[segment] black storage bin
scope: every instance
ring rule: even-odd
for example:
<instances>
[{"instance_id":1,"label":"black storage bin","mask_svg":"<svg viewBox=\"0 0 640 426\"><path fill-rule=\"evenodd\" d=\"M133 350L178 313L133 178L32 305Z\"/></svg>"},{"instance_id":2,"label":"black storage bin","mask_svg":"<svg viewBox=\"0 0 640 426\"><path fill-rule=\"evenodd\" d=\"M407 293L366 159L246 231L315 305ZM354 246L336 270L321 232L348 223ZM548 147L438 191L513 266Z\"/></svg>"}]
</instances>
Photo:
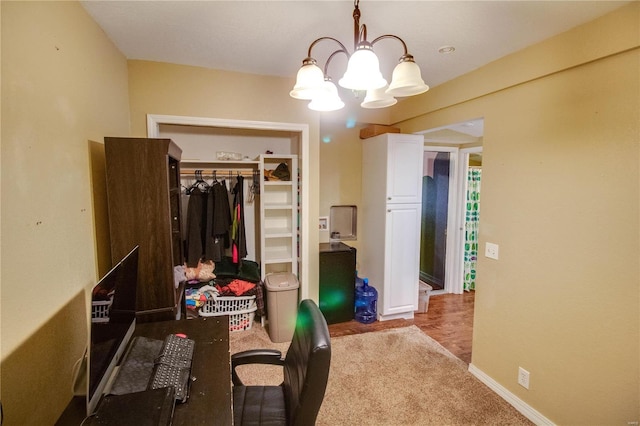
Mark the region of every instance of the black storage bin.
<instances>
[{"instance_id":1,"label":"black storage bin","mask_svg":"<svg viewBox=\"0 0 640 426\"><path fill-rule=\"evenodd\" d=\"M346 322L354 319L356 263L356 249L340 242L321 243L319 250L319 306L326 319L328 324Z\"/></svg>"}]
</instances>

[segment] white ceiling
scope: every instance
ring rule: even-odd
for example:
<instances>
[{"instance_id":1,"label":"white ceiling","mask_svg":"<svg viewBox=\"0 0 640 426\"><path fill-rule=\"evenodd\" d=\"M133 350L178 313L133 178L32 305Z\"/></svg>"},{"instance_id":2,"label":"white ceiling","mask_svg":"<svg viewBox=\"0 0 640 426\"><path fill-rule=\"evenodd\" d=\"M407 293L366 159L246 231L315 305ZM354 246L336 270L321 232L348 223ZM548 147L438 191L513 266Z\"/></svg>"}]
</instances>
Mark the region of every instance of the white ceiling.
<instances>
[{"instance_id":1,"label":"white ceiling","mask_svg":"<svg viewBox=\"0 0 640 426\"><path fill-rule=\"evenodd\" d=\"M266 75L285 76L294 79L312 41L322 36L333 36L351 50L353 45L353 1L304 1L242 1L89 1L80 2L127 58L183 64ZM362 0L359 5L361 13L360 24L366 24L369 42L382 34L394 34L402 38L420 66L425 83L433 87L513 52L589 21L623 5L627 1L391 1ZM391 70L403 52L400 43L392 39L385 39L375 45L385 77L390 81ZM312 52L321 67L337 45L323 41ZM327 72L336 81L341 77L346 63L344 55L337 55ZM437 49L449 44L457 48L453 54L440 54Z\"/></svg>"},{"instance_id":2,"label":"white ceiling","mask_svg":"<svg viewBox=\"0 0 640 426\"><path fill-rule=\"evenodd\" d=\"M441 127L427 130L419 133L424 134L425 142L440 144L467 144L481 142L484 134L484 119L478 118L459 123L456 123Z\"/></svg>"},{"instance_id":3,"label":"white ceiling","mask_svg":"<svg viewBox=\"0 0 640 426\"><path fill-rule=\"evenodd\" d=\"M336 38L352 51L354 31L352 15L354 4L352 0L290 1L273 0L257 1L238 0L228 1L175 1L157 0L153 1L88 0L80 2L127 58L181 64L264 75L290 77L293 85L296 73L307 54L309 46L315 39L325 36ZM599 1L561 0L510 1L452 0L445 1L363 0L358 4L361 12L360 24L366 24L369 42L383 34L394 34L402 38L421 69L423 79L431 88L514 52L601 16L630 2L603 0ZM425 137L441 143L458 143L478 140L482 134L482 119L438 129ZM392 70L403 52L401 44L394 39L384 39L374 45L384 75L389 82ZM324 41L314 47L312 54L321 68L338 44ZM327 73L337 82L346 68L346 55L337 55L331 62ZM455 52L447 54L437 53L442 46L455 46Z\"/></svg>"}]
</instances>

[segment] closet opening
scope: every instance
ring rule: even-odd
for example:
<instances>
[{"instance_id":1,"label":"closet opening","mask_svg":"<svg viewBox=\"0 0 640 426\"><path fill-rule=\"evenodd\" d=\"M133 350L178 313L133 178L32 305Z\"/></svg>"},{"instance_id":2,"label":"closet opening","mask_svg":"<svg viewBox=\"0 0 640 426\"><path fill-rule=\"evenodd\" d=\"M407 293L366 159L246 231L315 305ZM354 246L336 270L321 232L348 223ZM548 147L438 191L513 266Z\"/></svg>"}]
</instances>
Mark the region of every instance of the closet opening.
<instances>
[{"instance_id":1,"label":"closet opening","mask_svg":"<svg viewBox=\"0 0 640 426\"><path fill-rule=\"evenodd\" d=\"M260 265L260 272L262 279L268 273L276 271L292 272L299 278L301 299L309 297L308 245L309 231L308 215L309 205L308 183L309 179L308 124L263 122L195 117L147 115L148 138L171 138L182 150L180 181L184 197L188 197L187 190L194 185L206 185L223 184L228 192L241 184L243 201L242 208L246 246L246 259L254 261ZM186 217L187 200L182 198L183 217Z\"/></svg>"}]
</instances>

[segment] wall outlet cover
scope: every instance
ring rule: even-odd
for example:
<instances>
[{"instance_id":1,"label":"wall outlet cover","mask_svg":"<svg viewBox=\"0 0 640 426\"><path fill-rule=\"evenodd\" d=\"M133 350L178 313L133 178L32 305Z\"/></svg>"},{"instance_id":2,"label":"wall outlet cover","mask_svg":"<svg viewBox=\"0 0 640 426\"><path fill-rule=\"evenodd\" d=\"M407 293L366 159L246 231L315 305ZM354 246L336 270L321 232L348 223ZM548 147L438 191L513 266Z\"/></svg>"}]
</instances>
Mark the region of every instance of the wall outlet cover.
<instances>
[{"instance_id":1,"label":"wall outlet cover","mask_svg":"<svg viewBox=\"0 0 640 426\"><path fill-rule=\"evenodd\" d=\"M486 243L485 244L485 257L490 258L497 260L498 260L499 256L499 248L498 244L488 242Z\"/></svg>"}]
</instances>

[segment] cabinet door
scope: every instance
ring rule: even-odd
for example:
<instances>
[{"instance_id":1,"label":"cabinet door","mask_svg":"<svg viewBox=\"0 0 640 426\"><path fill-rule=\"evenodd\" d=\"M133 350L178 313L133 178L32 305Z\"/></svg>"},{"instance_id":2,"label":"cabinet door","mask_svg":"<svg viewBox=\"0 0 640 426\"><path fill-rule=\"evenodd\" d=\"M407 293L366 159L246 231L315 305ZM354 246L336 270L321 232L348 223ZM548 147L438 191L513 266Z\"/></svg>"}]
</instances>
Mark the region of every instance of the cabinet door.
<instances>
[{"instance_id":1,"label":"cabinet door","mask_svg":"<svg viewBox=\"0 0 640 426\"><path fill-rule=\"evenodd\" d=\"M421 203L421 194L423 166L423 136L414 135L388 134L389 139L387 149L387 203Z\"/></svg>"},{"instance_id":2,"label":"cabinet door","mask_svg":"<svg viewBox=\"0 0 640 426\"><path fill-rule=\"evenodd\" d=\"M385 248L384 297L381 315L389 315L408 313L411 317L417 308L418 298L420 222L421 209L419 204L399 204L387 206L385 233L386 244Z\"/></svg>"}]
</instances>

